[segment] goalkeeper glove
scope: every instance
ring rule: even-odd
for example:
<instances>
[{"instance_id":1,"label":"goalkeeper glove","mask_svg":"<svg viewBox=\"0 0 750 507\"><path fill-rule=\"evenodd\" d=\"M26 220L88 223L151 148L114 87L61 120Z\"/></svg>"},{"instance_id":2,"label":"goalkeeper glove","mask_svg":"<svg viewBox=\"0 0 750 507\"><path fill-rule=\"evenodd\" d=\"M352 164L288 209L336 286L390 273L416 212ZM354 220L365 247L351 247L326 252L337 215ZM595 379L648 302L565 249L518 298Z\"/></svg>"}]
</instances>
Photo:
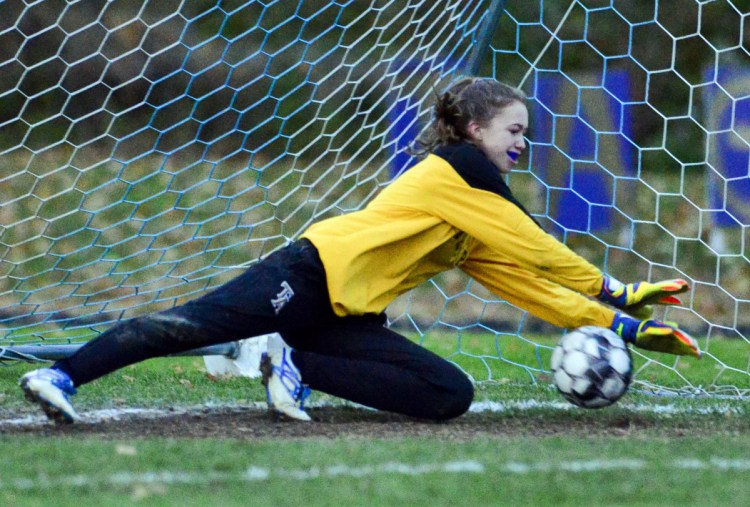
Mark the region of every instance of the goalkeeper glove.
<instances>
[{"instance_id":1,"label":"goalkeeper glove","mask_svg":"<svg viewBox=\"0 0 750 507\"><path fill-rule=\"evenodd\" d=\"M680 329L674 324L651 320L640 321L618 312L614 317L611 329L621 336L625 341L631 343L640 348L653 351L662 352L678 355L689 355L697 358L701 358L701 352L695 339Z\"/></svg>"},{"instance_id":2,"label":"goalkeeper glove","mask_svg":"<svg viewBox=\"0 0 750 507\"><path fill-rule=\"evenodd\" d=\"M681 305L681 300L674 295L689 291L689 285L685 280L677 279L652 283L644 281L625 285L613 278L604 275L601 291L596 298L626 312L636 318L642 320L648 320L652 315L653 311L652 304Z\"/></svg>"}]
</instances>

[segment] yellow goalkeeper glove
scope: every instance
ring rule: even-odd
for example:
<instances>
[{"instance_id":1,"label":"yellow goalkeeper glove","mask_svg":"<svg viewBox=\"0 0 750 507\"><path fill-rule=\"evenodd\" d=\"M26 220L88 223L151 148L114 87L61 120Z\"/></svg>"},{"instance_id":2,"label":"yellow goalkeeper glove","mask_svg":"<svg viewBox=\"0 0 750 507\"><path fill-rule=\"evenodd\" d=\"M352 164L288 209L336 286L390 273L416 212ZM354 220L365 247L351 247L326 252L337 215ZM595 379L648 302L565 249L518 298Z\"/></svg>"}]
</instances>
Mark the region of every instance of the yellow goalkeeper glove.
<instances>
[{"instance_id":1,"label":"yellow goalkeeper glove","mask_svg":"<svg viewBox=\"0 0 750 507\"><path fill-rule=\"evenodd\" d=\"M677 355L687 355L700 358L701 353L696 340L685 332L679 329L676 324L651 320L639 321L621 313L617 313L610 328L621 336L625 341L643 349Z\"/></svg>"},{"instance_id":2,"label":"yellow goalkeeper glove","mask_svg":"<svg viewBox=\"0 0 750 507\"><path fill-rule=\"evenodd\" d=\"M652 317L653 311L652 304L675 305L682 305L681 300L675 296L690 289L686 280L679 279L669 280L653 283L644 281L625 285L613 278L605 276L598 299L626 312L639 320L646 320Z\"/></svg>"}]
</instances>

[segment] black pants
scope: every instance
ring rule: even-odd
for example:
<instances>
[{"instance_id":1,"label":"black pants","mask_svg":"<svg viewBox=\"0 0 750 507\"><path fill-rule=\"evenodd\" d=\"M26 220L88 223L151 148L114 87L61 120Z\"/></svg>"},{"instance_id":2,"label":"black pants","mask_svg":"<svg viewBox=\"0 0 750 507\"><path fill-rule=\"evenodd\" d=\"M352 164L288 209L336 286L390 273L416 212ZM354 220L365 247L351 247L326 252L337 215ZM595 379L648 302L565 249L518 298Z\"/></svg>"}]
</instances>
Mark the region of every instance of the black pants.
<instances>
[{"instance_id":1,"label":"black pants","mask_svg":"<svg viewBox=\"0 0 750 507\"><path fill-rule=\"evenodd\" d=\"M58 362L55 366L69 374L75 385L79 386L127 365L150 358L172 354L200 347L276 332L294 349L293 360L299 369L304 382L314 389L378 409L429 419L442 420L462 415L468 408L473 398L473 388L466 375L452 364L385 327L385 316L381 314L340 318L333 313L329 300L324 269L314 246L308 240L300 240L274 253L228 283L197 299L169 310L122 322L81 347L74 355Z\"/></svg>"}]
</instances>

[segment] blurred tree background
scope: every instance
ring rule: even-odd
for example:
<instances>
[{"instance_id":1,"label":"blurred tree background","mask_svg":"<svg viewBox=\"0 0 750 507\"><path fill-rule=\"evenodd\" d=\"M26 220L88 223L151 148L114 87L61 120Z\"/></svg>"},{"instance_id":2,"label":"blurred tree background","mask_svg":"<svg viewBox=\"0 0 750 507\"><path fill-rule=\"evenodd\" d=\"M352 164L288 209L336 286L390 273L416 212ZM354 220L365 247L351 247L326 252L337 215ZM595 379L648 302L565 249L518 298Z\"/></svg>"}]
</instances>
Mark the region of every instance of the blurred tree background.
<instances>
[{"instance_id":1,"label":"blurred tree background","mask_svg":"<svg viewBox=\"0 0 750 507\"><path fill-rule=\"evenodd\" d=\"M414 38L436 36L427 28L442 12L423 2L361 1L311 1L295 2L95 0L72 1L48 0L31 4L13 0L4 2L0 30L0 94L2 98L0 152L10 150L21 138L29 150L41 151L64 141L72 144L108 136L122 139L150 124L155 130L120 143L115 151L103 139L100 148L125 160L145 146L169 153L193 141L215 153L232 153L231 132L253 130L259 139L273 137L279 132L295 132L295 139L267 148L269 158L308 143L320 133L301 128L315 119L304 103L329 96L339 83L321 78L344 62L348 78L357 87L338 113L343 118L389 107L381 100L385 84L373 70L394 57L419 58ZM688 120L701 105L697 92L705 81L707 67L750 64L749 3L744 0L700 2L692 0L583 0L577 5L536 67L570 73L599 71L605 63L610 68L625 68L632 73L637 100L647 100L653 110L637 114L639 145L659 145L665 129L664 117L681 117L670 124L669 149L680 163L702 162L700 133ZM517 50L517 55L485 59L480 73L519 82L550 38L570 3L510 1L492 40L492 47ZM387 26L387 21L402 16L404 10L412 11L407 19L413 27ZM363 135L345 148L353 153L367 144L371 136ZM154 140L161 126L176 123L181 126ZM363 38L368 29L379 25L383 28ZM377 51L370 50L385 41L390 45Z\"/></svg>"}]
</instances>

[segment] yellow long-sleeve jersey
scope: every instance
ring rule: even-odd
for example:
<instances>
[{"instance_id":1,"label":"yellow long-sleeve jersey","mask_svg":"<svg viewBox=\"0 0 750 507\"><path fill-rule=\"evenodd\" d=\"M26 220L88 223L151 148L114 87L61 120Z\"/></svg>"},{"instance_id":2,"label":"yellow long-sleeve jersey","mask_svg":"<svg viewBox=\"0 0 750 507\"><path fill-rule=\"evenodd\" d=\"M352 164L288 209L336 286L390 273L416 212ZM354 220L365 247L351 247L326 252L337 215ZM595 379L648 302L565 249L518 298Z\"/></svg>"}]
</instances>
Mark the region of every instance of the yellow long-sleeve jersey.
<instances>
[{"instance_id":1,"label":"yellow long-sleeve jersey","mask_svg":"<svg viewBox=\"0 0 750 507\"><path fill-rule=\"evenodd\" d=\"M613 311L588 297L598 295L604 278L600 270L541 229L513 197L496 167L475 146L464 143L439 149L399 177L374 198L363 210L317 222L301 235L316 246L326 272L328 289L334 312L340 316L382 312L396 297L443 271L458 267L500 297L557 326L571 328L587 325L610 326L614 316Z\"/></svg>"}]
</instances>

